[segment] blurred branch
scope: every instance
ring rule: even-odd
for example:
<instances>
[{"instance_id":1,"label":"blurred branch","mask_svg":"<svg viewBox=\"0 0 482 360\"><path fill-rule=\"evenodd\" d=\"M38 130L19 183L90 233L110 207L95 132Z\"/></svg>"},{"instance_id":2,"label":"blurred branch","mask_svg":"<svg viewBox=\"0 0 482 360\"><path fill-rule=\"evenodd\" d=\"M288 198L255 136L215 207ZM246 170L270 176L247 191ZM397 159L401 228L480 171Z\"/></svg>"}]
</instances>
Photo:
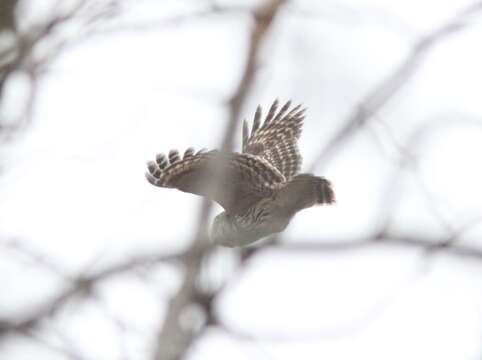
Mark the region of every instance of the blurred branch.
<instances>
[{"instance_id":1,"label":"blurred branch","mask_svg":"<svg viewBox=\"0 0 482 360\"><path fill-rule=\"evenodd\" d=\"M34 341L39 345L53 353L60 356L73 360L86 360L86 358L82 356L79 352L72 348L68 346L60 346L52 343L48 340L43 338L35 333L30 332L26 332L21 335L27 338Z\"/></svg>"},{"instance_id":2,"label":"blurred branch","mask_svg":"<svg viewBox=\"0 0 482 360\"><path fill-rule=\"evenodd\" d=\"M390 159L396 166L393 168L392 173L388 176L379 198L378 214L374 217L377 219L377 233L383 232L390 226L391 218L403 192L399 188L400 184L406 174L406 170L412 173L415 177L417 186L425 201L431 213L438 222L449 235L455 233L463 226L456 226L452 224L444 217L436 198L433 195L423 181L419 166L417 154L429 138L439 129L450 125L476 127L481 127L482 123L473 119L439 119L427 122L416 128L408 138L403 143L398 140L388 125L383 121L375 116L374 118L379 123L383 125L387 138L392 144L397 153L397 159Z\"/></svg>"},{"instance_id":3,"label":"blurred branch","mask_svg":"<svg viewBox=\"0 0 482 360\"><path fill-rule=\"evenodd\" d=\"M311 172L316 167L325 166L336 153L340 151L345 143L371 118L409 81L416 72L420 64L431 50L450 35L465 28L468 25L464 22L469 16L473 16L482 10L482 2L478 2L463 10L450 20L432 33L424 37L414 45L411 51L407 57L398 68L378 85L360 104L348 117L344 124L335 134L327 144L319 151L319 155L311 166Z\"/></svg>"},{"instance_id":4,"label":"blurred branch","mask_svg":"<svg viewBox=\"0 0 482 360\"><path fill-rule=\"evenodd\" d=\"M372 303L362 312L353 316L350 320L342 322L337 326L320 324L316 327L311 324L304 329L289 330L285 328L281 331L250 331L238 326L234 326L228 319L223 319L221 315L214 316L211 322L211 326L223 331L228 335L243 341L278 343L296 342L301 343L316 343L323 339L342 339L346 340L348 337L357 336L375 321L380 318L383 314L399 297L407 285L411 285L414 277L418 275L413 271L401 279L390 283L390 286L384 292L374 299Z\"/></svg>"},{"instance_id":5,"label":"blurred branch","mask_svg":"<svg viewBox=\"0 0 482 360\"><path fill-rule=\"evenodd\" d=\"M98 283L134 270L140 268L152 266L161 263L181 261L186 267L195 264L199 266L196 273L192 273L189 282L185 282L180 292L189 285L191 286L189 302L185 303L178 300L179 293L172 299L171 304L171 312L173 302L177 299L176 307L181 303L185 306L199 301L203 308L209 309L213 300L225 287L219 288L215 293L208 296L199 293L195 279L201 270L200 263L205 252L200 253L194 248L185 253L168 255L164 254L154 255L140 255L88 275L81 275L72 280L72 284L43 305L27 312L29 315L20 320L14 320L0 319L0 337L16 332L26 333L38 327L42 321L58 312L65 304L80 296L87 296ZM244 255L242 264L246 265L246 260L252 256L268 250L287 251L291 253L304 252L311 253L315 252L330 253L369 249L373 247L392 246L403 248L414 248L423 250L428 254L442 254L478 260L482 260L482 249L473 245L459 243L466 232L482 223L482 219L476 219L459 228L449 235L443 238L432 236L416 236L385 232L361 238L341 239L334 242L326 242L319 239L313 240L298 241L294 243L286 242L269 242L260 247L247 248ZM240 275L239 270L229 282ZM180 315L181 309L176 308Z\"/></svg>"},{"instance_id":6,"label":"blurred branch","mask_svg":"<svg viewBox=\"0 0 482 360\"><path fill-rule=\"evenodd\" d=\"M154 356L154 360L169 360L182 359L198 335L189 329L183 329L180 318L189 306L196 303L196 299L200 299L197 281L200 272L203 259L209 252L211 248L208 235L207 226L212 203L208 199L204 199L202 205L197 228L198 230L190 249L200 249L200 256L192 258L190 262L185 262L185 274L181 288L169 303L167 314L157 338L157 342ZM241 109L255 76L259 50L267 32L276 16L284 1L280 0L272 0L263 8L253 13L255 22L251 32L246 64L243 70L240 82L229 102L229 121L225 131L222 149L231 149L235 132ZM209 303L203 305L209 308Z\"/></svg>"},{"instance_id":7,"label":"blurred branch","mask_svg":"<svg viewBox=\"0 0 482 360\"><path fill-rule=\"evenodd\" d=\"M179 26L192 21L215 15L223 15L233 13L251 12L251 7L239 5L223 6L216 4L209 4L206 7L190 12L178 15L152 20L148 22L144 21L140 23L122 24L93 29L86 34L89 38L93 36L102 35L117 34L123 32L131 32L155 30L169 28L173 26Z\"/></svg>"},{"instance_id":8,"label":"blurred branch","mask_svg":"<svg viewBox=\"0 0 482 360\"><path fill-rule=\"evenodd\" d=\"M246 64L238 87L229 101L230 117L226 131L226 134L232 134L229 136L226 135L221 149L232 150L233 135L240 118L241 118L241 108L254 81L258 64L258 52L260 45L269 29L278 10L284 2L283 0L272 0L265 9L254 13L255 25L251 33Z\"/></svg>"},{"instance_id":9,"label":"blurred branch","mask_svg":"<svg viewBox=\"0 0 482 360\"><path fill-rule=\"evenodd\" d=\"M20 241L13 240L11 241L4 241L0 240L0 246L6 250L15 254L19 256L27 258L30 262L39 268L42 268L60 277L67 279L67 271L56 264L52 261L46 256L36 251Z\"/></svg>"},{"instance_id":10,"label":"blurred branch","mask_svg":"<svg viewBox=\"0 0 482 360\"><path fill-rule=\"evenodd\" d=\"M441 254L473 259L478 260L482 260L482 248L471 244L462 244L461 240L464 234L474 227L482 223L482 219L476 219L459 228L452 233L444 237L427 235L413 235L397 233L386 230L382 232L364 237L348 239L341 239L335 242L329 242L318 240L313 240L297 241L293 243L287 242L273 242L260 249L273 249L282 251L297 252L326 252L326 253L362 250L370 248L383 246L405 248L413 248L422 250L429 254Z\"/></svg>"},{"instance_id":11,"label":"blurred branch","mask_svg":"<svg viewBox=\"0 0 482 360\"><path fill-rule=\"evenodd\" d=\"M342 239L335 242L325 242L318 239L314 240L297 241L296 243L284 242L272 242L260 247L251 248L247 251L243 263L250 257L268 250L285 251L292 253L333 253L360 250L383 246L393 246L401 248L413 248L425 251L427 255L436 254L442 254L474 259L478 261L482 260L482 248L467 244L460 244L460 240L467 231L480 224L482 220L478 219L456 230L453 234L444 238L432 236L414 236L385 232L362 238ZM49 301L33 310L21 320L0 320L0 337L16 332L29 333L40 325L42 321L58 312L64 305L76 298L89 295L94 287L100 282L139 268L167 262L180 261L187 265L200 262L202 253L183 253L185 254L161 255L144 255L135 257L89 275L79 276L71 286L62 291ZM185 290L188 284L193 288L188 292L191 298L179 301L179 293L171 300L170 311L179 311L178 316L180 316L184 307L178 308L179 304L188 305L198 302L206 309L210 309L212 303L218 294L223 291L223 286L214 293L208 296L199 293L195 282L196 276L200 271L200 264L197 273L191 275L189 282L185 282L179 292ZM194 334L182 332L181 337L190 335L189 345L194 339ZM188 348L179 349L183 354ZM173 310L172 305L177 299L176 306ZM239 276L239 270L232 280Z\"/></svg>"},{"instance_id":12,"label":"blurred branch","mask_svg":"<svg viewBox=\"0 0 482 360\"><path fill-rule=\"evenodd\" d=\"M184 257L192 258L199 256L196 254L181 253L168 255L164 254L156 255L149 254L136 256L109 267L103 270L97 271L90 274L82 274L75 278L71 278L71 284L43 304L35 307L28 311L24 311L27 315L23 316L23 319L17 319L13 320L7 319L0 319L0 339L6 335L16 332L24 333L32 330L36 328L46 319L54 315L66 304L70 301L76 298L85 296L90 294L92 289L100 282L139 268L168 262L179 261Z\"/></svg>"},{"instance_id":13,"label":"blurred branch","mask_svg":"<svg viewBox=\"0 0 482 360\"><path fill-rule=\"evenodd\" d=\"M0 32L4 30L14 30L16 26L15 15L15 11L18 1L19 0L3 0L0 3Z\"/></svg>"},{"instance_id":14,"label":"blurred branch","mask_svg":"<svg viewBox=\"0 0 482 360\"><path fill-rule=\"evenodd\" d=\"M5 86L10 75L20 71L28 75L30 86L25 105L25 109L17 119L0 119L0 133L5 137L11 136L30 122L33 113L39 78L47 66L60 52L68 43L75 41L75 37L67 36L60 31L64 25L78 19L85 26L98 19L110 9L111 2L107 2L105 7L101 7L96 11L91 11L88 6L91 2L87 0L79 0L73 3L72 7L65 11L54 14L40 24L34 24L25 29L18 30L10 18L14 16L17 1L3 0L0 6L0 32L2 27L1 21L6 22L4 28L8 26L12 31L13 41L0 44L0 101L5 90Z\"/></svg>"}]
</instances>

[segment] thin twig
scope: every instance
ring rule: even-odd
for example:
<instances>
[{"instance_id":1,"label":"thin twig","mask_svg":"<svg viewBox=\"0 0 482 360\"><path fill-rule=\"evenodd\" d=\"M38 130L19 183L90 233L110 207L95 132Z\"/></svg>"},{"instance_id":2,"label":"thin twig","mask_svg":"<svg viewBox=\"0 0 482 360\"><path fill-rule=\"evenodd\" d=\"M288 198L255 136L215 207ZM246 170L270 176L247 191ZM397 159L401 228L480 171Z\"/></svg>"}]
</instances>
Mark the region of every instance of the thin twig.
<instances>
[{"instance_id":1,"label":"thin twig","mask_svg":"<svg viewBox=\"0 0 482 360\"><path fill-rule=\"evenodd\" d=\"M429 35L424 37L415 44L409 54L399 67L385 79L379 83L371 93L370 92L355 110L350 114L342 127L335 134L331 139L319 152L318 156L310 168L312 172L317 167L321 167L326 166L336 153L342 150L344 144L355 134L357 130L363 127L367 122L371 118L396 95L401 88L411 79L418 69L421 63L433 48L450 35L463 29L466 27L465 21L467 17L475 15L482 10L482 2L477 2L463 10L442 26Z\"/></svg>"}]
</instances>

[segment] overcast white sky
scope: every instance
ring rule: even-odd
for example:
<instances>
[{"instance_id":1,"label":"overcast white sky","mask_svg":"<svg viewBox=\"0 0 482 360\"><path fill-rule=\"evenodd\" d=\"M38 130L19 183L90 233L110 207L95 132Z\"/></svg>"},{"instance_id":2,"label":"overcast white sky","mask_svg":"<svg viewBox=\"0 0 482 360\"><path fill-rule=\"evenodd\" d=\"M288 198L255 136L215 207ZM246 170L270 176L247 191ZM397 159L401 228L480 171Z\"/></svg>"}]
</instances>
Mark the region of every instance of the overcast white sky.
<instances>
[{"instance_id":1,"label":"overcast white sky","mask_svg":"<svg viewBox=\"0 0 482 360\"><path fill-rule=\"evenodd\" d=\"M245 57L250 18L246 14L233 13L190 20L171 27L158 26L97 36L69 49L54 62L42 80L32 127L3 151L4 170L0 177L0 236L21 240L71 272L150 249L181 250L190 240L200 199L177 191L154 188L144 180L145 162L161 151L218 146L227 120L226 101L236 86ZM415 250L372 247L352 252L306 254L271 251L255 259L245 274L219 302L220 315L228 324L259 337L259 341L245 342L215 331L194 346L190 359L444 359L479 359L482 354L482 263L441 255L428 259ZM334 182L338 203L333 207L312 208L299 214L284 234L287 241L325 239L338 241L368 233L377 222L380 206L389 200L383 190L399 156L386 128L402 144L424 124L437 124L426 133L422 143L414 150L419 159L420 177L408 172L401 180L399 204L392 225L406 234L442 234L441 218L455 228L482 214L480 155L482 151L482 74L481 19L474 17L472 26L444 40L428 55L415 76L363 131L320 173ZM279 17L263 50L260 74L243 113L250 118L259 102L266 108L274 98L292 99L309 107L300 146L306 168L357 103L404 59L417 37L430 31L471 2L466 0L422 1L355 0L320 2L295 0ZM136 329L124 344L131 359L142 359L145 353L146 332L158 324L167 297L176 287L177 274L167 267L149 276L151 287L135 277L109 283L100 290L105 306ZM53 276L40 274L23 263L3 256L0 262L0 313L19 312L58 288L59 282ZM94 303L66 319L60 329L90 359L120 359L116 329ZM125 5L123 23L148 23L200 6L196 1L130 2ZM1 359L62 359L19 340L3 346ZM22 76L11 83L16 89L7 108L14 111L21 98ZM480 244L482 225L469 231L467 239ZM428 203L417 185L421 181L435 201ZM229 264L221 262L216 272L229 271Z\"/></svg>"}]
</instances>

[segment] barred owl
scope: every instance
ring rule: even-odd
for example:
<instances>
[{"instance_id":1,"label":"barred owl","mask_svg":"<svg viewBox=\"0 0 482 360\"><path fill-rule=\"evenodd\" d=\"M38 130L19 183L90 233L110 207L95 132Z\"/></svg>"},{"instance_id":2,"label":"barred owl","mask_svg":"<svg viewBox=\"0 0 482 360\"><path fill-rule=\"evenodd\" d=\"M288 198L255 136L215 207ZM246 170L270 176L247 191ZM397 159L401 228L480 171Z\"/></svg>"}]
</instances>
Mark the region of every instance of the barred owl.
<instances>
[{"instance_id":1,"label":"barred owl","mask_svg":"<svg viewBox=\"0 0 482 360\"><path fill-rule=\"evenodd\" d=\"M305 110L299 105L290 109L290 100L278 111L277 99L271 106L265 119L261 125L262 109L258 105L250 132L246 121L243 122L242 152L224 152L216 150L195 152L192 148L187 149L181 158L177 150L171 150L168 155L158 154L155 161L148 161L146 179L153 185L166 188L173 188L209 198L223 207L225 211L216 216L212 224L211 237L216 244L232 247L247 245L266 236L283 231L298 211L319 204L332 204L336 199L330 182L324 178L308 174L298 174L302 160L298 149L297 142L301 134ZM217 187L212 186L215 175Z\"/></svg>"}]
</instances>

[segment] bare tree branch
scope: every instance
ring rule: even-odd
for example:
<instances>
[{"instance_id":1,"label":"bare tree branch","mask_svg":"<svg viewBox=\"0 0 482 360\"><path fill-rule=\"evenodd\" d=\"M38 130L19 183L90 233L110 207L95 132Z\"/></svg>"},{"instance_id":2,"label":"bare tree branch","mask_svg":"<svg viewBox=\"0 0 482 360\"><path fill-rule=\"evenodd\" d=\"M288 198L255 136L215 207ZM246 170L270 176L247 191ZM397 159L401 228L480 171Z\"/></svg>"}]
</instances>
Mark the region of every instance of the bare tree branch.
<instances>
[{"instance_id":1,"label":"bare tree branch","mask_svg":"<svg viewBox=\"0 0 482 360\"><path fill-rule=\"evenodd\" d=\"M118 34L124 32L133 32L155 30L163 29L182 25L200 19L211 16L222 15L234 13L250 12L252 7L240 5L223 6L216 4L209 4L206 7L190 12L169 17L165 17L155 20L145 21L138 23L106 25L103 27L94 28L82 36L89 39L95 36L99 36L111 34Z\"/></svg>"},{"instance_id":2,"label":"bare tree branch","mask_svg":"<svg viewBox=\"0 0 482 360\"><path fill-rule=\"evenodd\" d=\"M418 69L420 64L431 50L450 35L467 27L464 21L470 16L475 15L482 10L482 2L476 2L459 13L446 23L432 33L424 37L414 45L410 53L398 68L379 84L375 88L360 104L348 117L344 124L335 134L331 139L319 152L318 156L311 167L311 172L315 167L326 166L332 157L343 148L343 144L353 136L357 130L365 126L366 122L376 114L412 77Z\"/></svg>"},{"instance_id":3,"label":"bare tree branch","mask_svg":"<svg viewBox=\"0 0 482 360\"><path fill-rule=\"evenodd\" d=\"M199 257L195 254L182 253L169 255L164 254L156 255L149 254L136 256L102 270L93 273L89 275L83 274L71 279L71 284L43 304L35 306L21 319L9 320L11 319L0 319L0 340L5 336L16 332L20 332L24 333L32 330L39 326L46 318L50 317L62 309L62 307L73 299L89 295L93 287L101 281L114 277L141 267L152 266L161 263L179 261L186 255L189 259Z\"/></svg>"},{"instance_id":4,"label":"bare tree branch","mask_svg":"<svg viewBox=\"0 0 482 360\"><path fill-rule=\"evenodd\" d=\"M0 32L3 30L14 30L16 26L15 13L16 8L18 0L3 0L0 4Z\"/></svg>"},{"instance_id":5,"label":"bare tree branch","mask_svg":"<svg viewBox=\"0 0 482 360\"><path fill-rule=\"evenodd\" d=\"M63 12L56 14L39 24L33 25L28 29L17 30L10 20L15 11L17 1L8 0L0 6L0 21L6 21L14 37L14 42L0 45L0 101L6 83L11 74L21 72L26 73L30 81L30 87L24 112L16 119L0 119L0 134L7 139L22 129L30 122L34 109L38 83L40 76L48 65L60 52L65 46L77 39L62 35L58 30L73 20L81 20L86 26L106 13L109 8L109 2L102 6L97 11L91 12L88 7L90 0L79 0L73 4L71 8ZM51 49L39 51L41 47ZM0 22L0 32L3 26Z\"/></svg>"},{"instance_id":6,"label":"bare tree branch","mask_svg":"<svg viewBox=\"0 0 482 360\"><path fill-rule=\"evenodd\" d=\"M479 220L471 222L462 228L445 237L425 235L415 235L395 233L387 231L377 234L364 237L338 240L336 242L319 239L313 240L299 240L293 243L289 242L273 242L260 249L273 249L281 251L298 252L327 252L325 253L363 250L375 247L387 247L412 248L425 251L427 255L438 254L450 255L463 258L469 258L480 261L482 258L482 248L472 244L465 244L460 242L461 236L471 228L481 224Z\"/></svg>"},{"instance_id":7,"label":"bare tree branch","mask_svg":"<svg viewBox=\"0 0 482 360\"><path fill-rule=\"evenodd\" d=\"M195 257L190 261L185 263L185 273L183 282L179 291L170 301L166 317L158 335L155 353L153 359L158 360L169 360L182 359L195 339L197 335L188 329L183 329L179 319L185 310L193 303L198 296L197 279L200 272L203 258L209 251L210 247L208 237L207 225L212 204L208 199L204 199L200 217L198 221L198 231L190 248L200 248L201 256ZM275 17L284 1L280 0L271 0L268 5L254 14L255 23L251 32L249 47L246 63L240 82L229 102L230 114L222 146L223 149L231 149L235 131L241 109L255 76L258 52L263 40Z\"/></svg>"}]
</instances>

